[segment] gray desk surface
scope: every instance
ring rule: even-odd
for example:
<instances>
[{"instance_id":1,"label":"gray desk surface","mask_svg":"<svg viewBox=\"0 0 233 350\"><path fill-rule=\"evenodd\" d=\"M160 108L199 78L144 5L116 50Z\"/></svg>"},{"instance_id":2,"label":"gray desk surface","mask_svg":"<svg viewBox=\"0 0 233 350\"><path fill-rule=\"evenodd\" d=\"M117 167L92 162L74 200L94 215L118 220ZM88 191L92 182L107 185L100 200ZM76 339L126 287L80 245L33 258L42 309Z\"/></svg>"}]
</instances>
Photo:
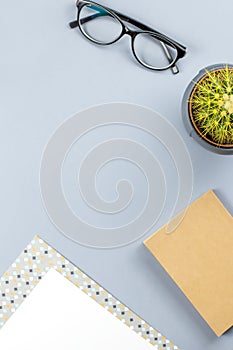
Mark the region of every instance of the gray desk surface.
<instances>
[{"instance_id":1,"label":"gray desk surface","mask_svg":"<svg viewBox=\"0 0 233 350\"><path fill-rule=\"evenodd\" d=\"M213 63L233 61L232 40L232 17L233 3L229 0L215 1L211 0L188 2L184 0L158 2L154 0L134 1L112 0L108 3L113 7L150 24L188 46L188 56L180 62L180 74L174 77L170 71L155 74L136 65L131 58L127 38L111 47L104 48L96 47L87 41L76 31L69 31L67 24L75 16L75 4L72 0L8 1L0 0L0 41L1 45L0 64L0 110L1 120L0 137L1 141L0 156L1 161L0 190L1 227L0 232L0 275L4 272L35 234L39 235L91 276L184 350L204 349L209 350L226 350L233 349L233 329L218 339L158 264L142 245L142 239L124 248L103 251L86 248L72 242L62 236L50 222L42 206L38 179L41 155L48 139L57 126L69 116L83 109L96 104L121 101L140 104L158 111L174 124L183 137L191 155L194 168L194 199L212 187L233 215L232 158L212 154L206 151L189 138L184 129L181 117L180 104L185 87L200 68ZM167 220L164 215L147 236L151 234ZM174 201L171 194L167 200ZM113 192L111 188L105 194Z\"/></svg>"}]
</instances>

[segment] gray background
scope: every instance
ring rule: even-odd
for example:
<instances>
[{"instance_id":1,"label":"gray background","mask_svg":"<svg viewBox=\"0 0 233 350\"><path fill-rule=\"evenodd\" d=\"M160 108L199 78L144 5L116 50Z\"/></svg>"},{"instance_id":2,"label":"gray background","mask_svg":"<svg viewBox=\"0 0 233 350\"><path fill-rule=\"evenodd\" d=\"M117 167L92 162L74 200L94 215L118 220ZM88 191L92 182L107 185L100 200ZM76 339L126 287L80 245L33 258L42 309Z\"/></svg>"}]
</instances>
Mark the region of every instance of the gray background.
<instances>
[{"instance_id":1,"label":"gray background","mask_svg":"<svg viewBox=\"0 0 233 350\"><path fill-rule=\"evenodd\" d=\"M39 183L39 169L43 150L51 134L67 117L85 108L101 103L122 101L140 104L158 111L174 124L183 137L192 157L194 172L194 199L212 187L233 215L232 158L210 154L189 138L184 129L180 111L181 98L188 83L200 68L213 63L224 62L232 63L232 15L233 5L230 0L220 2L207 0L190 2L179 0L175 2L145 0L141 3L133 1L114 0L102 2L146 22L188 46L188 55L179 64L180 74L174 77L170 71L155 74L136 65L130 55L128 37L111 47L103 48L90 44L76 31L69 30L67 23L75 17L75 4L72 0L8 1L0 0L0 41L1 45L0 60L0 110L1 120L0 135L1 143L0 200L1 218L0 241L0 275L4 272L35 234L39 235L131 308L184 350L204 349L211 350L233 349L233 329L218 339L142 244L143 238L127 247L111 250L96 250L83 247L70 241L61 235L51 223L45 212L41 201ZM150 235L166 221L175 197L170 185L167 208L159 221L145 237ZM111 184L100 180L99 185L104 197L112 193ZM100 134L87 138L82 149L85 155L85 147L106 132L100 130ZM131 137L144 138L145 143L150 141L146 135L139 135L133 130L126 130ZM168 183L176 185L173 169L167 173ZM161 157L159 147L154 147L156 156ZM123 164L119 164L117 169L126 176L122 168ZM168 165L171 160L165 158L164 163ZM115 173L114 167L108 170ZM125 168L129 174L133 171Z\"/></svg>"}]
</instances>

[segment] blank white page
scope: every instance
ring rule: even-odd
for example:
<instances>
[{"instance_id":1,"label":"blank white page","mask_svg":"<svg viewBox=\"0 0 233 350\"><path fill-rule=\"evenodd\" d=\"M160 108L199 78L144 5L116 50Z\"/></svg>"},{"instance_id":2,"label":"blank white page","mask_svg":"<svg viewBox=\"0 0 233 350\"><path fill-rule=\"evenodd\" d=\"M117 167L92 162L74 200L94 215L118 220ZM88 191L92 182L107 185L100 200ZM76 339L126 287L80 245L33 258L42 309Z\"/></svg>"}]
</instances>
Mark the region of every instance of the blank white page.
<instances>
[{"instance_id":1,"label":"blank white page","mask_svg":"<svg viewBox=\"0 0 233 350\"><path fill-rule=\"evenodd\" d=\"M152 350L153 346L111 314L55 270L51 269L0 331L0 348L6 350L52 350L50 349L62 350L66 349L73 350L125 350L131 349L136 350Z\"/></svg>"}]
</instances>

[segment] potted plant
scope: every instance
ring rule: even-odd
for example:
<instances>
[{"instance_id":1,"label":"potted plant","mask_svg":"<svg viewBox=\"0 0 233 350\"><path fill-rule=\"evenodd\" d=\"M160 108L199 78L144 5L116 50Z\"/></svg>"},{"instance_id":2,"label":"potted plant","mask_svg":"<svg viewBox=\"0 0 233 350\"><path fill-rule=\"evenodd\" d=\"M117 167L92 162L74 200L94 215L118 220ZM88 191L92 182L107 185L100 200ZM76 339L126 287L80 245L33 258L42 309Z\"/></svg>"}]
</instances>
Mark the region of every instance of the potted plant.
<instances>
[{"instance_id":1,"label":"potted plant","mask_svg":"<svg viewBox=\"0 0 233 350\"><path fill-rule=\"evenodd\" d=\"M216 153L223 154L233 154L233 65L220 64L207 67L199 72L199 73L189 85L186 90L182 101L183 117L185 125L190 135L206 148Z\"/></svg>"}]
</instances>

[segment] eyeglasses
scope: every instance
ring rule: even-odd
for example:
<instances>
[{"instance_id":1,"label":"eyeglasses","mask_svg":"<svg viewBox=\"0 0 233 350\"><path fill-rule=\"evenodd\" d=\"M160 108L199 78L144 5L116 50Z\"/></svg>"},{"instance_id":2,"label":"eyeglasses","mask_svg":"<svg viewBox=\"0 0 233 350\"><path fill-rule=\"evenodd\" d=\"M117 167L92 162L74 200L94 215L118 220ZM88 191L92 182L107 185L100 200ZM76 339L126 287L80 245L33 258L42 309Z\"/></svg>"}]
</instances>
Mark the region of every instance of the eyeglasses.
<instances>
[{"instance_id":1,"label":"eyeglasses","mask_svg":"<svg viewBox=\"0 0 233 350\"><path fill-rule=\"evenodd\" d=\"M103 6L91 1L82 0L78 0L76 4L78 10L77 19L69 24L71 28L79 27L80 31L86 38L95 43L101 45L109 45L114 43L120 39L125 35L129 35L131 38L131 46L134 56L139 63L145 67L152 70L159 71L165 70L171 68L173 73L176 74L180 71L176 65L178 60L185 56L186 48L172 39L145 25L132 18L129 17L107 7ZM128 23L140 29L140 31L134 31L124 24L124 22Z\"/></svg>"}]
</instances>

